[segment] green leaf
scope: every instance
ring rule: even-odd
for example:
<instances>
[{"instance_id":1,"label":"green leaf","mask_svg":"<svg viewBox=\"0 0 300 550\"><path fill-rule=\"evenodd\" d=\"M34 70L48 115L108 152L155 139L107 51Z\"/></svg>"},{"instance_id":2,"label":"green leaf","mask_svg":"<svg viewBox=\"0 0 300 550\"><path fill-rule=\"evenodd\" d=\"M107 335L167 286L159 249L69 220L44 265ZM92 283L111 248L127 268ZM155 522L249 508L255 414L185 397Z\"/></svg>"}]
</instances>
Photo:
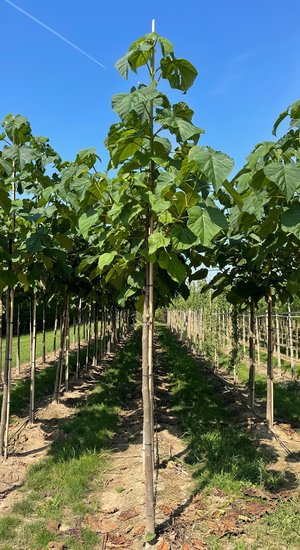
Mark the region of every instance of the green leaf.
<instances>
[{"instance_id":1,"label":"green leaf","mask_svg":"<svg viewBox=\"0 0 300 550\"><path fill-rule=\"evenodd\" d=\"M11 205L11 201L8 192L3 189L0 189L0 204L5 213L8 214L10 211Z\"/></svg>"},{"instance_id":2,"label":"green leaf","mask_svg":"<svg viewBox=\"0 0 300 550\"><path fill-rule=\"evenodd\" d=\"M196 146L191 148L188 157L188 162L194 161L204 175L205 175L209 182L213 183L215 189L217 192L227 178L231 171L234 165L234 161L227 155L219 151L215 151L211 149L206 149Z\"/></svg>"},{"instance_id":3,"label":"green leaf","mask_svg":"<svg viewBox=\"0 0 300 550\"><path fill-rule=\"evenodd\" d=\"M184 264L178 259L177 255L173 252L168 252L164 250L160 252L158 259L158 263L160 267L166 270L172 279L179 283L179 284L183 282L187 275L186 268Z\"/></svg>"},{"instance_id":4,"label":"green leaf","mask_svg":"<svg viewBox=\"0 0 300 550\"><path fill-rule=\"evenodd\" d=\"M31 236L27 238L26 242L25 242L27 250L32 254L33 254L42 250L42 249L47 247L51 245L51 240L49 235L48 234L48 229L45 227L37 227L37 228L36 232L31 235Z\"/></svg>"},{"instance_id":5,"label":"green leaf","mask_svg":"<svg viewBox=\"0 0 300 550\"><path fill-rule=\"evenodd\" d=\"M123 307L124 307L129 297L133 296L136 292L137 291L133 288L122 288L117 297L117 301L120 306Z\"/></svg>"},{"instance_id":6,"label":"green leaf","mask_svg":"<svg viewBox=\"0 0 300 550\"><path fill-rule=\"evenodd\" d=\"M191 87L194 81L198 74L194 66L188 61L184 59L179 59L174 57L171 53L167 58L163 58L160 63L161 69L162 77L168 80L171 87L177 89L181 90L185 92Z\"/></svg>"},{"instance_id":7,"label":"green leaf","mask_svg":"<svg viewBox=\"0 0 300 550\"><path fill-rule=\"evenodd\" d=\"M96 159L101 160L99 156L96 153L96 148L88 148L90 149L86 149L79 151L76 157L76 162L79 164L85 164L90 168L92 168L96 162Z\"/></svg>"},{"instance_id":8,"label":"green leaf","mask_svg":"<svg viewBox=\"0 0 300 550\"><path fill-rule=\"evenodd\" d=\"M282 229L286 232L291 233L297 237L300 241L300 206L296 205L295 205L285 211L282 215L281 221L282 223Z\"/></svg>"},{"instance_id":9,"label":"green leaf","mask_svg":"<svg viewBox=\"0 0 300 550\"><path fill-rule=\"evenodd\" d=\"M150 532L146 533L145 537L145 541L147 542L151 542L155 540L156 538L156 534L154 533L153 533Z\"/></svg>"},{"instance_id":10,"label":"green leaf","mask_svg":"<svg viewBox=\"0 0 300 550\"><path fill-rule=\"evenodd\" d=\"M89 209L88 211L82 214L78 221L79 229L81 233L85 239L88 237L89 231L94 225L98 222L99 216L98 212L93 209Z\"/></svg>"},{"instance_id":11,"label":"green leaf","mask_svg":"<svg viewBox=\"0 0 300 550\"><path fill-rule=\"evenodd\" d=\"M210 246L212 240L221 230L227 228L227 223L226 219L224 215L219 209L211 207L202 208L198 206L193 206L188 212L189 217L188 226L193 233L199 238L201 243L205 246Z\"/></svg>"},{"instance_id":12,"label":"green leaf","mask_svg":"<svg viewBox=\"0 0 300 550\"><path fill-rule=\"evenodd\" d=\"M227 180L224 180L223 185L227 192L233 199L236 204L239 208L242 208L243 204L243 199L242 197Z\"/></svg>"},{"instance_id":13,"label":"green leaf","mask_svg":"<svg viewBox=\"0 0 300 550\"><path fill-rule=\"evenodd\" d=\"M105 253L101 255L100 256L98 260L98 267L100 274L106 266L110 265L113 260L117 255L117 253L116 251L112 251L112 252Z\"/></svg>"},{"instance_id":14,"label":"green leaf","mask_svg":"<svg viewBox=\"0 0 300 550\"><path fill-rule=\"evenodd\" d=\"M38 156L35 150L27 146L23 145L19 145L13 144L14 145L4 147L2 153L4 159L10 159L16 163L18 169L23 170L25 165L33 161Z\"/></svg>"},{"instance_id":15,"label":"green leaf","mask_svg":"<svg viewBox=\"0 0 300 550\"><path fill-rule=\"evenodd\" d=\"M203 132L201 129L196 127L190 122L184 119L179 117L173 113L170 109L157 110L156 122L162 125L163 128L168 129L171 133L175 133L178 139L179 137L183 141L189 140L194 136L198 135Z\"/></svg>"},{"instance_id":16,"label":"green leaf","mask_svg":"<svg viewBox=\"0 0 300 550\"><path fill-rule=\"evenodd\" d=\"M300 164L290 164L284 165L279 162L273 162L264 167L264 172L268 179L275 183L282 192L287 200L291 199L295 192L300 186Z\"/></svg>"},{"instance_id":17,"label":"green leaf","mask_svg":"<svg viewBox=\"0 0 300 550\"><path fill-rule=\"evenodd\" d=\"M18 280L17 276L16 275L13 271L9 270L1 270L0 273L0 286L5 287L3 286L7 286L10 288L14 287L17 284Z\"/></svg>"},{"instance_id":18,"label":"green leaf","mask_svg":"<svg viewBox=\"0 0 300 550\"><path fill-rule=\"evenodd\" d=\"M264 142L257 145L252 152L247 158L247 160L248 164L251 169L252 170L260 159L269 154L272 149L274 149L275 143L275 142L271 141L273 142Z\"/></svg>"},{"instance_id":19,"label":"green leaf","mask_svg":"<svg viewBox=\"0 0 300 550\"><path fill-rule=\"evenodd\" d=\"M56 234L55 237L59 244L68 251L71 251L73 247L73 242L71 238L66 235L62 234Z\"/></svg>"},{"instance_id":20,"label":"green leaf","mask_svg":"<svg viewBox=\"0 0 300 550\"><path fill-rule=\"evenodd\" d=\"M29 282L26 274L24 273L19 273L18 275L18 279L19 281L22 285L25 292L27 292L29 288Z\"/></svg>"},{"instance_id":21,"label":"green leaf","mask_svg":"<svg viewBox=\"0 0 300 550\"><path fill-rule=\"evenodd\" d=\"M161 47L162 53L163 56L165 57L170 54L174 51L174 47L172 43L166 38L159 35L157 35L157 39Z\"/></svg>"},{"instance_id":22,"label":"green leaf","mask_svg":"<svg viewBox=\"0 0 300 550\"><path fill-rule=\"evenodd\" d=\"M30 140L31 132L31 128L28 120L24 117L20 115L7 115L3 121L2 120L2 125L5 130L7 135L12 142L18 144L23 144Z\"/></svg>"},{"instance_id":23,"label":"green leaf","mask_svg":"<svg viewBox=\"0 0 300 550\"><path fill-rule=\"evenodd\" d=\"M281 122L288 116L289 110L288 108L281 113L275 122L273 127L272 134L276 136L277 129Z\"/></svg>"},{"instance_id":24,"label":"green leaf","mask_svg":"<svg viewBox=\"0 0 300 550\"><path fill-rule=\"evenodd\" d=\"M159 97L159 93L156 87L157 83L154 81L148 86L142 86L138 89L134 89L131 93L121 94L117 94L112 97L112 108L120 117L123 121L133 111L141 118L142 122L146 121L149 116L149 107L150 101L152 101Z\"/></svg>"},{"instance_id":25,"label":"green leaf","mask_svg":"<svg viewBox=\"0 0 300 550\"><path fill-rule=\"evenodd\" d=\"M193 232L187 227L179 225L175 225L172 230L171 237L173 250L177 251L181 251L190 249L196 242L197 238Z\"/></svg>"},{"instance_id":26,"label":"green leaf","mask_svg":"<svg viewBox=\"0 0 300 550\"><path fill-rule=\"evenodd\" d=\"M192 274L189 278L191 280L199 280L204 279L207 277L208 273L208 269L207 268L203 268L193 273Z\"/></svg>"},{"instance_id":27,"label":"green leaf","mask_svg":"<svg viewBox=\"0 0 300 550\"><path fill-rule=\"evenodd\" d=\"M149 201L151 206L151 210L157 214L160 214L166 211L170 207L171 203L170 201L166 201L166 200L162 198L158 198L150 192L149 193Z\"/></svg>"},{"instance_id":28,"label":"green leaf","mask_svg":"<svg viewBox=\"0 0 300 550\"><path fill-rule=\"evenodd\" d=\"M170 242L170 238L165 236L160 230L155 230L149 237L148 241L149 245L149 254L151 254L155 253L157 249L168 246Z\"/></svg>"}]
</instances>

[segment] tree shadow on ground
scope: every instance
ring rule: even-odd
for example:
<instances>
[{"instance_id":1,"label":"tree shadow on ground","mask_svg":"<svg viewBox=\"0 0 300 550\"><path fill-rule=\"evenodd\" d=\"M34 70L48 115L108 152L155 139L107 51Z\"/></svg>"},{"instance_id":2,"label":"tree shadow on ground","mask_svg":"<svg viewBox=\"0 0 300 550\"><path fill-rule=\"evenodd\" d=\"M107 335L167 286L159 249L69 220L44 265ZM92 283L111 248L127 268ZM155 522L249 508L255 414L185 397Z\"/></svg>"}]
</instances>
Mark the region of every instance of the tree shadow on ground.
<instances>
[{"instance_id":1,"label":"tree shadow on ground","mask_svg":"<svg viewBox=\"0 0 300 550\"><path fill-rule=\"evenodd\" d=\"M134 391L137 381L137 372L139 365L137 354L137 347L140 337L138 330L128 342L119 345L117 356L103 359L100 366L88 372L86 376L75 384L76 395L74 399L70 393L67 398L62 397L61 402L74 408L74 414L69 418L42 419L41 424L44 431L49 432L58 429L58 433L49 450L49 457L56 461L67 461L74 458L78 458L84 453L110 449L110 441L118 427L120 409L130 397L130 392ZM87 388L91 393L86 394ZM81 399L85 394L85 400Z\"/></svg>"},{"instance_id":2,"label":"tree shadow on ground","mask_svg":"<svg viewBox=\"0 0 300 550\"><path fill-rule=\"evenodd\" d=\"M216 380L205 368L205 362L197 361L187 352L166 327L159 327L160 341L162 345L164 366L168 373L173 411L178 417L187 442L187 450L185 462L193 466L193 475L195 482L195 493L214 486L230 492L239 491L243 483L262 485L269 490L274 490L284 486L285 477L282 473L268 470L268 466L278 458L268 449L261 450L257 448L256 442L251 433L245 430L246 419L247 413L236 396L217 381L216 389Z\"/></svg>"}]
</instances>

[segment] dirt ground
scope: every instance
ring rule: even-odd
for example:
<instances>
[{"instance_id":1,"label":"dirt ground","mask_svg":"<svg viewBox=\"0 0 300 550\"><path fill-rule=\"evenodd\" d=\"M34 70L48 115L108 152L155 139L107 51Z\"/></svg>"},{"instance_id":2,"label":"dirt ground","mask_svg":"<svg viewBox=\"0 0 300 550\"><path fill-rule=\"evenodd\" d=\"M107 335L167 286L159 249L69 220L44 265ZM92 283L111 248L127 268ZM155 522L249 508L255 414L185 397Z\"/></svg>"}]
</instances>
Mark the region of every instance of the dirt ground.
<instances>
[{"instance_id":1,"label":"dirt ground","mask_svg":"<svg viewBox=\"0 0 300 550\"><path fill-rule=\"evenodd\" d=\"M244 412L247 428L255 434L261 447L266 447L275 454L272 469L285 472L291 481L290 486L276 495L254 491L245 493L246 498L230 502L224 493L218 489L205 498L201 495L190 496L193 482L191 469L183 464L187 449L176 421L169 407L169 391L167 379L161 367L161 350L156 342L156 411L155 415L156 429L156 470L155 487L157 499L156 512L159 539L156 546L157 550L187 550L208 548L203 541L208 533L221 538L228 533L241 534L245 522L256 522L263 514L271 512L280 500L288 500L296 487L295 480L300 476L300 436L287 425L276 425L270 434L265 425L249 412ZM107 478L99 494L92 494L100 501L99 513L83 518L82 527L87 526L99 534L99 550L123 548L138 550L142 548L145 527L142 432L142 407L140 387L129 396L127 406L121 413L121 428L112 443L113 451ZM86 378L74 383L70 391L65 393L59 404L53 403L50 397L45 397L37 410L36 423L32 426L26 424L16 437L13 452L7 461L0 459L0 515L9 512L15 502L22 498L21 488L29 467L47 455L49 446L58 433L61 420L73 416L76 405L88 395L101 375L104 364L91 370ZM232 393L243 402L243 388L234 388L231 379L224 377L225 383L219 391ZM19 418L12 428L12 434L21 428L23 420ZM112 355L106 360L106 364L112 359ZM224 542L225 549L230 547ZM294 462L293 457L299 457Z\"/></svg>"}]
</instances>

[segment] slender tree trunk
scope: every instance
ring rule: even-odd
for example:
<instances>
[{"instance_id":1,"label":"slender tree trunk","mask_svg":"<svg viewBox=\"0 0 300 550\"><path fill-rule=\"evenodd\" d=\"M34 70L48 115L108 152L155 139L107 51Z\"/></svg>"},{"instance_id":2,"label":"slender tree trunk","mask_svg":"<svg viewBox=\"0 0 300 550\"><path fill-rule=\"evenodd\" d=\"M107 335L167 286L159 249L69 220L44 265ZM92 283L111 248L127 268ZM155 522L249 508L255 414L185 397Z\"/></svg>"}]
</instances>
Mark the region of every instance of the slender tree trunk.
<instances>
[{"instance_id":1,"label":"slender tree trunk","mask_svg":"<svg viewBox=\"0 0 300 550\"><path fill-rule=\"evenodd\" d=\"M257 363L260 368L261 361L260 360L260 342L259 325L259 319L256 315L256 336L257 354Z\"/></svg>"},{"instance_id":2,"label":"slender tree trunk","mask_svg":"<svg viewBox=\"0 0 300 550\"><path fill-rule=\"evenodd\" d=\"M29 326L30 344L30 368L31 370L32 358L32 302L30 297L29 302Z\"/></svg>"},{"instance_id":3,"label":"slender tree trunk","mask_svg":"<svg viewBox=\"0 0 300 550\"><path fill-rule=\"evenodd\" d=\"M142 351L142 385L143 407L143 438L144 460L145 484L146 496L145 494L146 506L146 533L155 533L155 518L154 495L153 470L154 466L153 461L153 446L152 423L152 408L150 386L151 388L149 362L149 276L149 268L147 264L146 286L144 303L143 320Z\"/></svg>"},{"instance_id":4,"label":"slender tree trunk","mask_svg":"<svg viewBox=\"0 0 300 550\"><path fill-rule=\"evenodd\" d=\"M86 372L88 371L89 363L89 356L90 346L91 322L91 304L89 304L88 307L88 311L87 330L87 336L86 355L85 368Z\"/></svg>"},{"instance_id":5,"label":"slender tree trunk","mask_svg":"<svg viewBox=\"0 0 300 550\"><path fill-rule=\"evenodd\" d=\"M243 355L245 358L246 354L246 344L245 327L245 315L243 312L242 317L242 326L243 342Z\"/></svg>"},{"instance_id":6,"label":"slender tree trunk","mask_svg":"<svg viewBox=\"0 0 300 550\"><path fill-rule=\"evenodd\" d=\"M17 338L16 357L16 369L17 375L20 375L20 305L18 302L17 311Z\"/></svg>"},{"instance_id":7,"label":"slender tree trunk","mask_svg":"<svg viewBox=\"0 0 300 550\"><path fill-rule=\"evenodd\" d=\"M93 367L96 367L97 362L98 350L98 308L97 303L95 303L94 310L94 341L93 360Z\"/></svg>"},{"instance_id":8,"label":"slender tree trunk","mask_svg":"<svg viewBox=\"0 0 300 550\"><path fill-rule=\"evenodd\" d=\"M6 308L6 342L5 361L3 381L2 406L1 411L0 434L0 456L4 455L6 459L7 457L8 429L9 423L10 399L11 373L12 343L13 319L13 311L14 293L13 289L8 289L7 293Z\"/></svg>"},{"instance_id":9,"label":"slender tree trunk","mask_svg":"<svg viewBox=\"0 0 300 550\"><path fill-rule=\"evenodd\" d=\"M290 361L291 377L293 381L295 377L294 351L293 341L293 337L292 324L290 301L288 301L288 336L289 340L290 356Z\"/></svg>"},{"instance_id":10,"label":"slender tree trunk","mask_svg":"<svg viewBox=\"0 0 300 550\"><path fill-rule=\"evenodd\" d=\"M154 470L154 442L153 405L154 399L153 376L153 323L154 311L153 288L153 264L148 262L146 266L146 283L144 303L143 322L142 370L143 374L143 382L142 387L144 420L143 439L144 458L146 515L146 534L152 533L155 537L155 503L153 478ZM153 102L151 102L150 111L150 151L153 155L154 129L154 111ZM148 249L148 240L153 232L153 218L150 212L148 212L146 224L146 245ZM149 188L154 193L155 179L155 165L152 159L149 166ZM155 80L155 55L153 49L151 57L150 64L151 81ZM152 26L152 32L155 32L155 24L153 19Z\"/></svg>"},{"instance_id":11,"label":"slender tree trunk","mask_svg":"<svg viewBox=\"0 0 300 550\"><path fill-rule=\"evenodd\" d=\"M76 371L76 377L75 375L76 381L79 377L79 373L81 364L81 314L81 298L79 299L78 314L77 334L77 352Z\"/></svg>"},{"instance_id":12,"label":"slender tree trunk","mask_svg":"<svg viewBox=\"0 0 300 550\"><path fill-rule=\"evenodd\" d=\"M66 343L65 341L66 351L65 372L65 388L67 392L69 389L69 364L70 342L70 295L68 292L67 296L66 313L66 338L65 336Z\"/></svg>"},{"instance_id":13,"label":"slender tree trunk","mask_svg":"<svg viewBox=\"0 0 300 550\"><path fill-rule=\"evenodd\" d=\"M45 307L45 303L43 300L42 313L42 362L44 366L46 362L46 316Z\"/></svg>"},{"instance_id":14,"label":"slender tree trunk","mask_svg":"<svg viewBox=\"0 0 300 550\"><path fill-rule=\"evenodd\" d=\"M53 351L56 358L57 352L57 334L58 316L58 310L56 305L55 314L54 331L54 332Z\"/></svg>"},{"instance_id":15,"label":"slender tree trunk","mask_svg":"<svg viewBox=\"0 0 300 550\"><path fill-rule=\"evenodd\" d=\"M3 364L2 365L3 346L3 341L2 339L3 335L2 324L3 314L3 310L2 293L0 293L0 384L4 383L3 382L2 372L2 368Z\"/></svg>"},{"instance_id":16,"label":"slender tree trunk","mask_svg":"<svg viewBox=\"0 0 300 550\"><path fill-rule=\"evenodd\" d=\"M31 366L30 389L30 399L29 422L34 424L35 414L35 382L36 360L36 337L37 333L36 316L36 311L37 307L36 300L36 295L34 292L31 304L32 304L32 349Z\"/></svg>"},{"instance_id":17,"label":"slender tree trunk","mask_svg":"<svg viewBox=\"0 0 300 550\"><path fill-rule=\"evenodd\" d=\"M9 296L10 301L9 312L9 318L10 326L8 331L9 335L9 340L10 341L6 340L8 348L8 384L7 405L7 409L5 429L4 446L4 456L6 460L8 456L8 441L9 429L10 411L11 389L11 384L12 362L12 351L13 331L14 309L14 289L10 289Z\"/></svg>"},{"instance_id":18,"label":"slender tree trunk","mask_svg":"<svg viewBox=\"0 0 300 550\"><path fill-rule=\"evenodd\" d=\"M276 329L276 338L277 358L277 363L278 371L281 377L282 372L281 371L281 352L280 341L280 337L279 320L277 310L275 315Z\"/></svg>"},{"instance_id":19,"label":"slender tree trunk","mask_svg":"<svg viewBox=\"0 0 300 550\"><path fill-rule=\"evenodd\" d=\"M267 297L268 313L268 323L267 346L267 400L266 417L268 429L273 429L274 409L273 384L273 336L272 313L272 298L271 289L269 289Z\"/></svg>"},{"instance_id":20,"label":"slender tree trunk","mask_svg":"<svg viewBox=\"0 0 300 550\"><path fill-rule=\"evenodd\" d=\"M73 320L73 346L75 346L76 334L76 320L74 315Z\"/></svg>"},{"instance_id":21,"label":"slender tree trunk","mask_svg":"<svg viewBox=\"0 0 300 550\"><path fill-rule=\"evenodd\" d=\"M55 383L53 399L54 401L59 402L60 389L61 377L61 371L63 362L64 352L65 333L66 317L66 304L65 302L64 309L62 319L60 337L60 342L59 357L58 357L56 373Z\"/></svg>"},{"instance_id":22,"label":"slender tree trunk","mask_svg":"<svg viewBox=\"0 0 300 550\"><path fill-rule=\"evenodd\" d=\"M111 333L111 311L107 311L107 353L109 354L111 351L111 339L110 335Z\"/></svg>"},{"instance_id":23,"label":"slender tree trunk","mask_svg":"<svg viewBox=\"0 0 300 550\"><path fill-rule=\"evenodd\" d=\"M248 395L248 399L249 405L252 409L255 404L255 303L251 298L250 308L250 312L249 335L249 372Z\"/></svg>"},{"instance_id":24,"label":"slender tree trunk","mask_svg":"<svg viewBox=\"0 0 300 550\"><path fill-rule=\"evenodd\" d=\"M234 307L232 311L232 336L231 359L231 365L233 372L234 384L236 383L237 379L237 365L239 353L239 342L238 319L238 312L236 307Z\"/></svg>"},{"instance_id":25,"label":"slender tree trunk","mask_svg":"<svg viewBox=\"0 0 300 550\"><path fill-rule=\"evenodd\" d=\"M0 427L0 455L4 454L5 459L7 459L8 453L8 437L9 429L10 407L11 374L12 364L12 346L13 332L14 310L14 288L8 288L7 293L6 320L6 345L5 364L2 403ZM15 227L15 213L13 212L12 216L11 231L11 235L8 241L8 252L10 257L9 262L9 268L13 271L12 256L14 249ZM13 173L12 190L12 201L14 201L16 197L16 186L15 179L16 175L15 170L15 163L13 160L13 165L14 169Z\"/></svg>"}]
</instances>

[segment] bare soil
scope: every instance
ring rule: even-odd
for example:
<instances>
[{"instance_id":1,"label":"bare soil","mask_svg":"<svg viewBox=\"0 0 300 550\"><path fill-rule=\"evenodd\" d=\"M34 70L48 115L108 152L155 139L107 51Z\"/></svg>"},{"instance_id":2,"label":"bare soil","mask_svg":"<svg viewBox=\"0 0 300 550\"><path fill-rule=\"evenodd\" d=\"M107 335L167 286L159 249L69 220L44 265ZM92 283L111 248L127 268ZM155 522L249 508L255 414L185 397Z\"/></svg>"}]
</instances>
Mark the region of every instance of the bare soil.
<instances>
[{"instance_id":1,"label":"bare soil","mask_svg":"<svg viewBox=\"0 0 300 550\"><path fill-rule=\"evenodd\" d=\"M222 373L217 375L220 382L218 390L222 395L234 396L235 403L240 402L241 424L256 436L258 445L273 453L274 459L271 468L284 473L287 481L286 487L275 495L264 491L254 490L247 493L246 488L244 497L231 501L222 490L216 489L208 496L192 495L193 482L192 469L183 462L187 452L183 436L169 405L169 386L162 364L162 353L156 341L155 359L156 363L156 401L155 405L156 435L156 520L158 527L158 541L155 547L159 550L190 550L208 548L204 541L208 535L214 535L224 541L224 549L231 548L230 543L223 537L227 534L242 535L246 524L250 522L258 522L260 517L272 511L280 501L290 499L297 490L300 473L300 437L289 425L276 425L270 433L258 416L245 409L245 388L234 385L231 378ZM140 385L128 396L127 406L120 414L121 426L112 443L113 450L105 483L88 496L87 500L96 498L100 504L98 513L82 518L82 526L87 526L99 534L99 550L111 550L122 549L141 550L144 546L144 533L145 529L142 430L142 406ZM59 404L53 403L50 397L45 398L37 411L36 422L33 426L26 425L16 439L13 455L6 461L0 459L0 515L7 513L16 501L22 498L21 489L29 467L47 455L50 444L59 433L59 427L64 420L74 415L76 406L90 393L101 375L105 364L90 370L86 378L74 383L70 391L65 393ZM14 426L12 432L21 427L21 418Z\"/></svg>"}]
</instances>

